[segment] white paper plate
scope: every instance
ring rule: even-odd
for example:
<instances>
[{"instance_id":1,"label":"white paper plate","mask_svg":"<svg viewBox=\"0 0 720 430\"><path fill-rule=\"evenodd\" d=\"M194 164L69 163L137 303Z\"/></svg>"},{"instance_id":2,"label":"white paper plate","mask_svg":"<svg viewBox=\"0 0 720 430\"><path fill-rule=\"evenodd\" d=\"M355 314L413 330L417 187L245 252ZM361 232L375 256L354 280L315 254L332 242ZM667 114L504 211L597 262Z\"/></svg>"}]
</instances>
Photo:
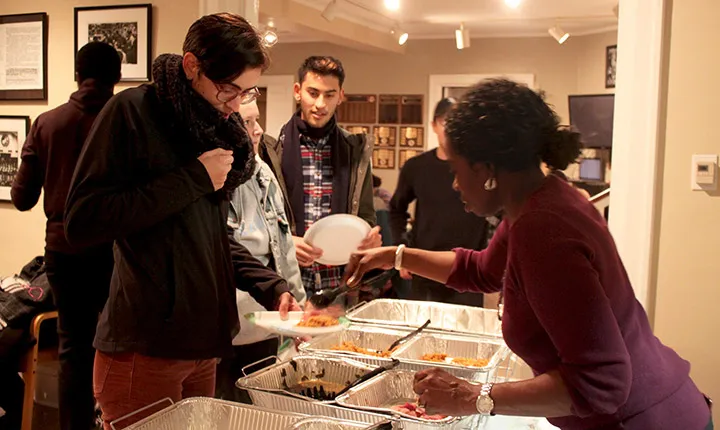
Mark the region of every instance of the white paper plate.
<instances>
[{"instance_id":1,"label":"white paper plate","mask_svg":"<svg viewBox=\"0 0 720 430\"><path fill-rule=\"evenodd\" d=\"M321 219L314 223L305 233L304 239L307 243L323 250L323 256L316 260L320 264L335 266L347 264L351 254L355 251L371 230L370 225L365 221L357 216L346 214L334 214Z\"/></svg>"},{"instance_id":2,"label":"white paper plate","mask_svg":"<svg viewBox=\"0 0 720 430\"><path fill-rule=\"evenodd\" d=\"M246 314L245 318L252 323L265 329L271 332L285 336L299 337L306 336L315 336L342 331L350 322L344 317L339 318L340 324L334 326L324 327L298 327L297 325L303 318L305 312L299 311L289 312L287 320L282 320L278 311L260 311Z\"/></svg>"}]
</instances>

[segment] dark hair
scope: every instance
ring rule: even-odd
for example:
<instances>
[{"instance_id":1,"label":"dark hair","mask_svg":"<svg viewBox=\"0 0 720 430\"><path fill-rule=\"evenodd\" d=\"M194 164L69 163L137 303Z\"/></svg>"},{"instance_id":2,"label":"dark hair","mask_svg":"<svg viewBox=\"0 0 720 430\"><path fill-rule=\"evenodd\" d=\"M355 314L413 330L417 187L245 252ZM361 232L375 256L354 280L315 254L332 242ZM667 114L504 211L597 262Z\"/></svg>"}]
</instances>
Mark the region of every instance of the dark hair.
<instances>
[{"instance_id":1,"label":"dark hair","mask_svg":"<svg viewBox=\"0 0 720 430\"><path fill-rule=\"evenodd\" d=\"M206 75L211 81L222 83L231 82L248 69L261 68L265 71L269 65L269 55L262 41L262 37L249 22L239 15L228 13L219 13L204 16L194 22L189 29L183 45L183 53L193 53L198 59L200 64L200 71Z\"/></svg>"},{"instance_id":2,"label":"dark hair","mask_svg":"<svg viewBox=\"0 0 720 430\"><path fill-rule=\"evenodd\" d=\"M518 171L536 167L543 161L552 169L564 170L580 156L582 146L580 134L560 125L559 117L545 101L543 93L537 93L526 86L506 79L492 79L477 84L464 96L450 113L446 121L446 131L452 151L465 158L471 163L489 163L500 169L511 171Z\"/></svg>"},{"instance_id":3,"label":"dark hair","mask_svg":"<svg viewBox=\"0 0 720 430\"><path fill-rule=\"evenodd\" d=\"M100 42L89 42L80 49L76 58L76 68L78 84L87 79L94 79L101 83L109 86L113 86L118 83L121 77L121 62L120 55L114 47L106 43Z\"/></svg>"},{"instance_id":4,"label":"dark hair","mask_svg":"<svg viewBox=\"0 0 720 430\"><path fill-rule=\"evenodd\" d=\"M342 64L339 59L329 56L310 56L303 62L298 71L298 83L302 84L304 81L307 74L311 72L321 76L333 76L338 79L340 87L342 88L345 78L345 72Z\"/></svg>"},{"instance_id":5,"label":"dark hair","mask_svg":"<svg viewBox=\"0 0 720 430\"><path fill-rule=\"evenodd\" d=\"M433 118L433 122L435 122L439 119L444 118L447 114L457 102L457 100L451 97L446 97L448 98L444 98L437 103L435 108Z\"/></svg>"},{"instance_id":6,"label":"dark hair","mask_svg":"<svg viewBox=\"0 0 720 430\"><path fill-rule=\"evenodd\" d=\"M372 184L373 188L377 188L381 186L382 184L382 179L374 174L372 176Z\"/></svg>"}]
</instances>

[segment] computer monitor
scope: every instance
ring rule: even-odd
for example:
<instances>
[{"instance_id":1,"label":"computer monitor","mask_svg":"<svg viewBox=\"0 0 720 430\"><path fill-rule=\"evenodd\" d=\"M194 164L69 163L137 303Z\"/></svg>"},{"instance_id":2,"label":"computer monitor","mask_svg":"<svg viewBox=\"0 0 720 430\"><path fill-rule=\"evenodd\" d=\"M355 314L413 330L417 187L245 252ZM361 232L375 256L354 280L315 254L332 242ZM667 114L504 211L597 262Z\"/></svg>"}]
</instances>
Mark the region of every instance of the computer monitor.
<instances>
[{"instance_id":1,"label":"computer monitor","mask_svg":"<svg viewBox=\"0 0 720 430\"><path fill-rule=\"evenodd\" d=\"M569 96L569 116L570 124L580 132L582 136L582 140L586 148L595 148L608 149L612 147L614 111L614 94L603 94L601 95L573 95Z\"/></svg>"},{"instance_id":2,"label":"computer monitor","mask_svg":"<svg viewBox=\"0 0 720 430\"><path fill-rule=\"evenodd\" d=\"M604 181L604 166L602 160L599 158L586 158L581 160L579 170L579 179L587 181Z\"/></svg>"}]
</instances>

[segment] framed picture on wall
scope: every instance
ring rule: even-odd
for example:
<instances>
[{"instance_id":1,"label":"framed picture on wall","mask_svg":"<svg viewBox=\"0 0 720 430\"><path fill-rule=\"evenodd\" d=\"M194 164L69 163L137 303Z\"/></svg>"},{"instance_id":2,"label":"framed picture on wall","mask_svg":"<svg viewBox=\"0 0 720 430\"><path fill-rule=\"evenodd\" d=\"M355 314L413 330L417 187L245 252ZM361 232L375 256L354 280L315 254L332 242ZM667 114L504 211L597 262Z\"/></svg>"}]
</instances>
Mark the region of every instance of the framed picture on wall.
<instances>
[{"instance_id":1,"label":"framed picture on wall","mask_svg":"<svg viewBox=\"0 0 720 430\"><path fill-rule=\"evenodd\" d=\"M391 126L374 126L373 129L374 141L374 145L378 147L395 147L396 143L397 127Z\"/></svg>"},{"instance_id":2,"label":"framed picture on wall","mask_svg":"<svg viewBox=\"0 0 720 430\"><path fill-rule=\"evenodd\" d=\"M21 150L30 128L30 116L0 116L0 201L10 201L10 191L13 179L19 167Z\"/></svg>"},{"instance_id":3,"label":"framed picture on wall","mask_svg":"<svg viewBox=\"0 0 720 430\"><path fill-rule=\"evenodd\" d=\"M48 15L44 13L30 13L32 14L9 15L0 16L0 100L47 100L48 26Z\"/></svg>"},{"instance_id":4,"label":"framed picture on wall","mask_svg":"<svg viewBox=\"0 0 720 430\"><path fill-rule=\"evenodd\" d=\"M424 145L424 131L422 127L400 127L400 147L422 148Z\"/></svg>"},{"instance_id":5,"label":"framed picture on wall","mask_svg":"<svg viewBox=\"0 0 720 430\"><path fill-rule=\"evenodd\" d=\"M613 45L606 48L606 55L605 78L605 88L615 88L616 77L617 61L617 45Z\"/></svg>"},{"instance_id":6,"label":"framed picture on wall","mask_svg":"<svg viewBox=\"0 0 720 430\"><path fill-rule=\"evenodd\" d=\"M83 7L74 8L75 48L75 55L86 44L93 41L105 42L113 46L121 57L122 69L122 76L121 81L130 82L146 82L151 80L152 46L152 4L136 4L130 5Z\"/></svg>"},{"instance_id":7,"label":"framed picture on wall","mask_svg":"<svg viewBox=\"0 0 720 430\"><path fill-rule=\"evenodd\" d=\"M399 163L398 161L399 168L402 168L407 161L407 160L423 153L423 151L421 150L400 150L399 153Z\"/></svg>"}]
</instances>

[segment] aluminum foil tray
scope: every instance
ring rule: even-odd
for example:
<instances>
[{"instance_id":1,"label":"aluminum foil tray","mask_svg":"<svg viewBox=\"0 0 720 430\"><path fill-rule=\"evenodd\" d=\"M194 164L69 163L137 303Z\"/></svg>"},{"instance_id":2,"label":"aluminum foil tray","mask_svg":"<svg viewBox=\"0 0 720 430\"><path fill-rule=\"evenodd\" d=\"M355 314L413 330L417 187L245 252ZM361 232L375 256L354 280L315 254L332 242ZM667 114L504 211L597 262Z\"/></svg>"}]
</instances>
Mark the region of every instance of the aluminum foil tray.
<instances>
[{"instance_id":1,"label":"aluminum foil tray","mask_svg":"<svg viewBox=\"0 0 720 430\"><path fill-rule=\"evenodd\" d=\"M316 416L320 416L349 421L368 423L368 425L386 421L389 415L357 409L353 409L325 403L302 400L298 398L285 396L281 394L250 389L249 394L254 404L267 409L284 411ZM440 426L435 423L426 423L415 420L400 418L396 419L393 425L393 430L436 430L440 428L448 430L475 430L481 428L480 425L484 423L485 417L477 415Z\"/></svg>"},{"instance_id":2,"label":"aluminum foil tray","mask_svg":"<svg viewBox=\"0 0 720 430\"><path fill-rule=\"evenodd\" d=\"M127 430L275 430L284 430L307 416L299 414L273 411L254 406L207 398L189 398L178 402L140 421L125 428Z\"/></svg>"},{"instance_id":3,"label":"aluminum foil tray","mask_svg":"<svg viewBox=\"0 0 720 430\"><path fill-rule=\"evenodd\" d=\"M393 356L402 362L399 369L416 371L435 367L439 367L459 377L476 382L487 382L495 380L498 366L505 360L510 353L509 349L502 340L490 336L482 337L473 337L436 333L423 333L418 336L396 350ZM445 363L421 360L422 356L429 353L444 353L453 358L461 357L483 359L489 360L485 367L473 367L450 363Z\"/></svg>"},{"instance_id":4,"label":"aluminum foil tray","mask_svg":"<svg viewBox=\"0 0 720 430\"><path fill-rule=\"evenodd\" d=\"M501 324L498 318L497 310L493 310L475 307L432 302L389 299L376 299L350 311L346 316L350 320L355 323L371 324L389 327L406 327L415 328L419 327L429 319L433 321L427 329L474 335L502 336Z\"/></svg>"},{"instance_id":5,"label":"aluminum foil tray","mask_svg":"<svg viewBox=\"0 0 720 430\"><path fill-rule=\"evenodd\" d=\"M368 425L367 423L355 423L348 421L319 417L310 417L297 422L288 427L286 430L345 430L366 429Z\"/></svg>"},{"instance_id":6,"label":"aluminum foil tray","mask_svg":"<svg viewBox=\"0 0 720 430\"><path fill-rule=\"evenodd\" d=\"M414 372L408 371L387 371L351 389L336 399L337 403L342 406L375 412L390 414L410 418L391 409L395 405L417 401L418 396L413 392ZM410 419L437 427L457 421L457 418L449 417L439 420L428 420L414 417Z\"/></svg>"},{"instance_id":7,"label":"aluminum foil tray","mask_svg":"<svg viewBox=\"0 0 720 430\"><path fill-rule=\"evenodd\" d=\"M352 324L343 331L313 338L313 339L300 345L299 350L304 353L346 357L365 362L369 359L371 363L384 364L391 361L390 358L379 357L355 352L336 350L331 349L333 346L342 344L344 342L350 342L357 346L377 351L384 351L394 342L399 338L404 336L409 333L409 330L401 330L358 324Z\"/></svg>"},{"instance_id":8,"label":"aluminum foil tray","mask_svg":"<svg viewBox=\"0 0 720 430\"><path fill-rule=\"evenodd\" d=\"M240 379L235 383L239 388L270 392L276 392L310 401L318 402L333 403L335 400L316 400L292 391L293 387L297 386L304 380L320 380L324 382L347 386L375 368L374 366L345 358L339 358L305 355L299 355L285 361L267 367Z\"/></svg>"}]
</instances>

